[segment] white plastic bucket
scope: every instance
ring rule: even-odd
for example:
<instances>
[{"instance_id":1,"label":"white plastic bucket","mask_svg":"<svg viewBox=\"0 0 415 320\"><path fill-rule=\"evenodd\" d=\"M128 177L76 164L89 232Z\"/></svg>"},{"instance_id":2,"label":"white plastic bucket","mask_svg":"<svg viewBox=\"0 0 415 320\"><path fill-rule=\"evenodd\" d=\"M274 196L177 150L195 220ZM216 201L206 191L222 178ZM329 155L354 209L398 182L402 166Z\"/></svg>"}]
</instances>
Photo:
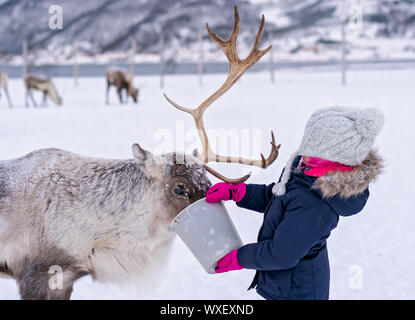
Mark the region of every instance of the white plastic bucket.
<instances>
[{"instance_id":1,"label":"white plastic bucket","mask_svg":"<svg viewBox=\"0 0 415 320\"><path fill-rule=\"evenodd\" d=\"M240 248L243 244L231 219L230 216L222 202L211 203L207 203L205 197L195 202L187 207L178 214L171 224L170 228L173 232L177 233L207 273L214 274L217 261L233 250Z\"/></svg>"}]
</instances>

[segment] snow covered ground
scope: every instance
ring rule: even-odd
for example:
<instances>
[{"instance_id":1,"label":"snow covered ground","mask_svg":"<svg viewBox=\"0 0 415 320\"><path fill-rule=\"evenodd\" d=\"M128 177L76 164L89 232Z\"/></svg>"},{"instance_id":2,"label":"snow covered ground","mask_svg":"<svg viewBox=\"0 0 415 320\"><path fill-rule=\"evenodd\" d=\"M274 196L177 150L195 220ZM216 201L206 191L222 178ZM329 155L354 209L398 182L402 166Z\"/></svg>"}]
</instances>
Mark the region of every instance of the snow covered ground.
<instances>
[{"instance_id":1,"label":"snow covered ground","mask_svg":"<svg viewBox=\"0 0 415 320\"><path fill-rule=\"evenodd\" d=\"M205 122L208 128L221 129L234 128L241 137L245 134L252 140L260 132L262 144L254 153L244 149L241 154L257 158L259 149L266 153L269 149L269 129L275 130L277 142L282 144L279 158L269 169L258 171L249 181L253 183L270 183L278 177L289 155L298 146L306 120L315 108L336 105L365 107L374 106L384 111L387 122L377 141L379 152L386 159L386 167L383 174L371 188L371 198L363 212L353 217L341 219L338 228L334 230L328 242L331 270L331 299L415 299L415 274L412 269L415 264L415 223L413 204L415 174L410 164L415 156L414 138L415 106L415 72L410 70L355 71L348 73L348 87L340 87L340 74L333 72L319 72L309 69L277 72L275 84L270 84L268 73L249 73L206 113ZM53 105L42 109L24 108L24 90L22 80L10 80L10 90L15 109L9 110L4 99L0 100L0 160L21 156L35 149L47 147L58 147L86 155L110 158L131 158L131 143L138 142L150 151L160 150L160 139L170 132L173 138L182 136L181 127L184 123L185 132L193 129L193 122L189 115L180 113L163 100L158 77L135 78L136 84L142 85L142 97L140 105L119 106L112 91L112 106L104 105L104 78L82 78L78 87L73 86L73 80L64 78L56 79L57 89L63 92L64 106L60 108ZM137 293L93 283L90 278L82 279L75 284L73 299L259 299L255 292L246 290L253 276L253 271L245 270L218 275L207 275L181 241L176 239L169 263L162 275L159 285ZM199 87L196 76L172 76L167 78L165 91L179 104L193 106L218 87L225 75L214 75L204 78L204 87ZM238 208L232 203L226 203L244 243L254 242L261 223L261 215ZM2 279L0 283L0 299L17 299L19 294L14 281ZM238 165L214 164L213 167L230 176L239 176L245 169ZM184 146L172 145L174 149L189 149L189 141Z\"/></svg>"}]
</instances>

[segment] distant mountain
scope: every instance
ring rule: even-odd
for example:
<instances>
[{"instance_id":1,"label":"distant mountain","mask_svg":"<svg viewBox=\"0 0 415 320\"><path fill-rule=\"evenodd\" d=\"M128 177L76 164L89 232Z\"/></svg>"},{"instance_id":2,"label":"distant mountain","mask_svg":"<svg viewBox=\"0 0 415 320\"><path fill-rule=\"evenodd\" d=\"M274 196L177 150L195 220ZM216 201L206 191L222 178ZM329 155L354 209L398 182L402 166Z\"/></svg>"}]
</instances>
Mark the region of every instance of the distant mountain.
<instances>
[{"instance_id":1,"label":"distant mountain","mask_svg":"<svg viewBox=\"0 0 415 320\"><path fill-rule=\"evenodd\" d=\"M415 0L367 0L363 1L341 0L285 0L283 1L264 1L258 5L259 9L264 12L271 11L271 15L276 12L273 17L273 20L277 26L279 17L283 21L284 27L278 31L283 33L297 31L301 32L307 29L319 28L322 29L338 25L340 20L351 16L358 13L360 6L363 17L364 28L369 28L376 25L376 31L374 36L397 37L408 37L415 38ZM361 29L363 33L368 30Z\"/></svg>"},{"instance_id":2,"label":"distant mountain","mask_svg":"<svg viewBox=\"0 0 415 320\"><path fill-rule=\"evenodd\" d=\"M392 39L397 47L393 52L405 52L411 56L415 51L415 0L369 0L361 1L331 0L282 0L278 1L242 0L86 0L0 0L0 58L6 62L21 54L23 40L27 39L34 62L63 61L71 61L73 41L78 41L80 54L86 57L103 56L120 57L115 53L125 54L130 47L132 38L136 40L138 53L145 54L157 53L163 45L170 51L170 56L177 58L196 59L198 33L203 30L203 36L205 40L204 51L213 52L215 47L209 39L204 27L204 22L208 21L214 30L221 36L227 36L232 27L234 3L239 6L242 24L239 46L243 55L251 44L259 23L260 13L265 13L267 21L263 42L272 41L275 45L275 52L283 58L290 59L294 57L329 59L337 55L340 39L340 22L345 19L344 11L343 3L362 4L363 26L362 30L347 30L348 48L363 57L377 57L389 54L384 42ZM56 3L63 7L63 30L48 29L49 7ZM213 55L213 59L222 59L220 55Z\"/></svg>"},{"instance_id":3,"label":"distant mountain","mask_svg":"<svg viewBox=\"0 0 415 320\"><path fill-rule=\"evenodd\" d=\"M21 54L23 40L27 38L30 48L51 50L64 47L75 40L79 42L82 50L91 54L95 54L128 49L132 39L137 39L137 52L149 52L158 50L163 40L166 45L173 44L179 47L195 41L208 16L209 23L218 33L223 35L230 31L233 14L233 4L238 4L244 28L248 29L259 21L255 6L248 1L202 0L91 0L73 0L55 1L63 8L63 30L49 30L48 25L49 16L48 11L49 7L54 2L45 0L8 0L0 4L0 28L1 32L0 51L4 54Z\"/></svg>"},{"instance_id":4,"label":"distant mountain","mask_svg":"<svg viewBox=\"0 0 415 320\"><path fill-rule=\"evenodd\" d=\"M306 59L320 58L325 59L339 59L339 49L342 38L341 24L345 21L345 35L347 50L352 57L357 59L394 58L415 58L415 0L284 0L282 1L263 1L257 5L257 9L265 14L272 23L267 29L268 35L272 39L280 55L292 58L297 55Z\"/></svg>"}]
</instances>

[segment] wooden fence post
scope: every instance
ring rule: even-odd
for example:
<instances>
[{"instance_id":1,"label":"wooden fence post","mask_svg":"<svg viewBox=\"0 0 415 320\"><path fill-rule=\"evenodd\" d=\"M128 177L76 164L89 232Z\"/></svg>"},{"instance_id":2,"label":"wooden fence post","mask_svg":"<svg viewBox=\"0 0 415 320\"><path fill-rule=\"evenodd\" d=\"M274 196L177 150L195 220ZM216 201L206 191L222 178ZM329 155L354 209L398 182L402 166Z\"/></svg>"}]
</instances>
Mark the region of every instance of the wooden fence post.
<instances>
[{"instance_id":1,"label":"wooden fence post","mask_svg":"<svg viewBox=\"0 0 415 320\"><path fill-rule=\"evenodd\" d=\"M198 38L199 52L198 69L199 81L199 85L202 86L203 86L203 82L204 66L204 61L203 42L203 36L202 32L199 32Z\"/></svg>"},{"instance_id":2,"label":"wooden fence post","mask_svg":"<svg viewBox=\"0 0 415 320\"><path fill-rule=\"evenodd\" d=\"M24 79L27 75L28 71L28 42L26 38L23 42L22 52L23 62L23 77Z\"/></svg>"},{"instance_id":3,"label":"wooden fence post","mask_svg":"<svg viewBox=\"0 0 415 320\"><path fill-rule=\"evenodd\" d=\"M160 88L164 88L164 83L165 65L165 55L164 57L165 51L164 53L165 47L165 41L163 36L161 36L160 54Z\"/></svg>"},{"instance_id":4,"label":"wooden fence post","mask_svg":"<svg viewBox=\"0 0 415 320\"><path fill-rule=\"evenodd\" d=\"M341 23L341 34L342 38L341 43L341 74L342 72L341 80L342 86L345 86L346 84L346 70L347 66L346 57L346 21L342 20Z\"/></svg>"},{"instance_id":5,"label":"wooden fence post","mask_svg":"<svg viewBox=\"0 0 415 320\"><path fill-rule=\"evenodd\" d=\"M134 39L132 39L131 48L130 72L131 77L133 78L135 74L135 64L136 46L136 40Z\"/></svg>"},{"instance_id":6,"label":"wooden fence post","mask_svg":"<svg viewBox=\"0 0 415 320\"><path fill-rule=\"evenodd\" d=\"M75 86L78 86L79 71L78 60L78 45L77 41L74 41L73 48L74 69L74 82Z\"/></svg>"}]
</instances>

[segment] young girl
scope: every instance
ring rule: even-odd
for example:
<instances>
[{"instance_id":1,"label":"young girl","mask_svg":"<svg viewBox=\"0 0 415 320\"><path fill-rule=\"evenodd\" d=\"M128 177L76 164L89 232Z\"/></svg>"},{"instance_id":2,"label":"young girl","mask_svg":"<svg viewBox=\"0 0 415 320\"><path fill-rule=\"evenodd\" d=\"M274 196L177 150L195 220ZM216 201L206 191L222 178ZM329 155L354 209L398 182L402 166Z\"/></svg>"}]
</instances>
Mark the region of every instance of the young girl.
<instances>
[{"instance_id":1,"label":"young girl","mask_svg":"<svg viewBox=\"0 0 415 320\"><path fill-rule=\"evenodd\" d=\"M258 236L258 242L245 245L231 252L218 262L216 272L220 273L245 268L258 270L249 289L255 288L260 295L266 299L328 299L330 274L326 240L337 225L340 216L350 216L359 212L364 208L369 196L368 184L381 172L382 160L372 148L375 138L383 128L384 118L381 112L376 109L361 109L342 107L330 107L315 111L307 123L300 147L290 158L278 182L269 185L245 184L232 185L222 182L211 187L206 196L208 202L213 202L232 199L241 207L264 213L264 220Z\"/></svg>"}]
</instances>

